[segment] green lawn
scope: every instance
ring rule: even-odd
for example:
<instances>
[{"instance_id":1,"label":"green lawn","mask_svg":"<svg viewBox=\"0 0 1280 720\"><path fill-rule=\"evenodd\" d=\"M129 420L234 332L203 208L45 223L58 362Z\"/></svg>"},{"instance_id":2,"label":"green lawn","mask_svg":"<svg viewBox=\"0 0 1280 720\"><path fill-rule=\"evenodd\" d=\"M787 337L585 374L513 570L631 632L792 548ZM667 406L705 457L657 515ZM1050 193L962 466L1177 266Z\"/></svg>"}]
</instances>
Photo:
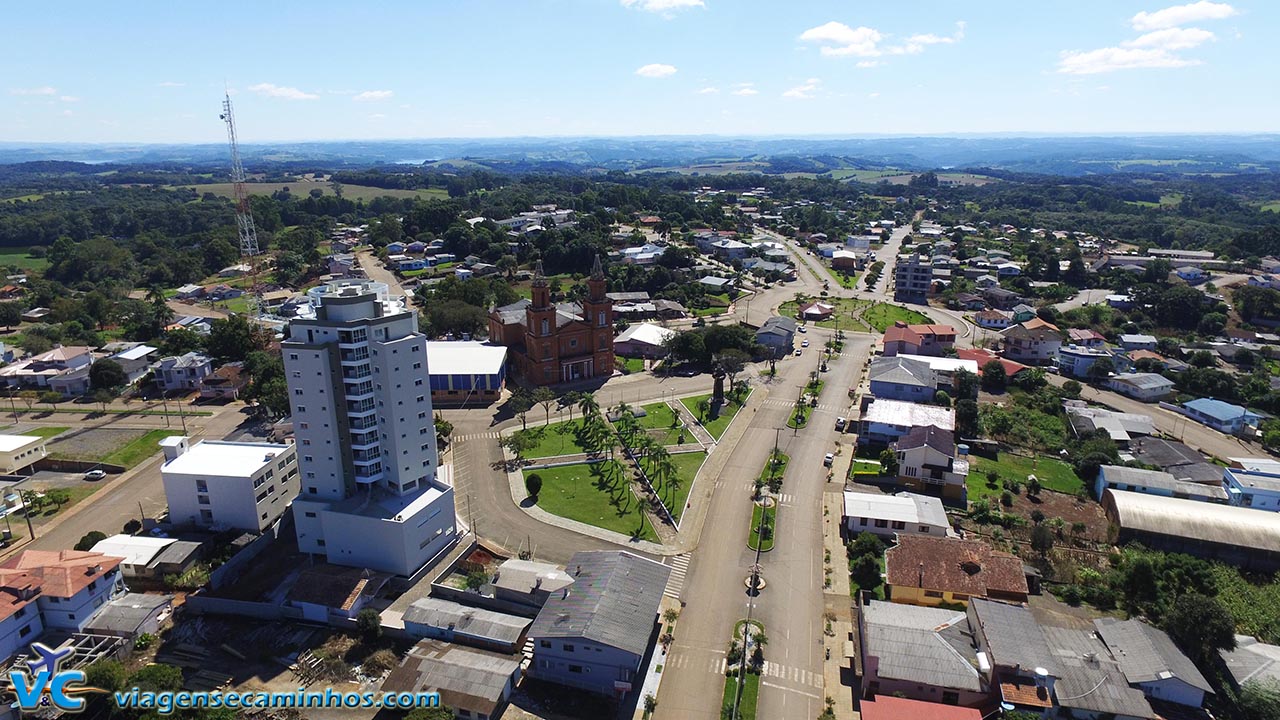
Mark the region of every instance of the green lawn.
<instances>
[{"instance_id":1,"label":"green lawn","mask_svg":"<svg viewBox=\"0 0 1280 720\"><path fill-rule=\"evenodd\" d=\"M673 516L678 522L687 504L687 500L698 471L707 456L704 452L671 454L671 459L676 469L675 482L655 482L655 490ZM652 468L650 464L642 460L645 464L645 471L651 474Z\"/></svg>"},{"instance_id":2,"label":"green lawn","mask_svg":"<svg viewBox=\"0 0 1280 720\"><path fill-rule=\"evenodd\" d=\"M1043 488L1074 495L1084 488L1084 483L1075 473L1071 466L1053 458L1041 457L1033 464L1032 458L1001 452L998 462L977 456L970 456L970 471L966 482L969 502L986 497L998 498L1003 491L1002 480L1014 480L1025 485L1028 475L1035 474ZM986 473L991 470L997 471L999 478L994 489L987 484Z\"/></svg>"},{"instance_id":3,"label":"green lawn","mask_svg":"<svg viewBox=\"0 0 1280 720\"><path fill-rule=\"evenodd\" d=\"M523 454L526 459L533 459L578 454L588 452L578 435L583 423L580 419L533 427L519 432L535 439L538 443Z\"/></svg>"},{"instance_id":4,"label":"green lawn","mask_svg":"<svg viewBox=\"0 0 1280 720\"><path fill-rule=\"evenodd\" d=\"M643 406L646 416L638 419L640 426L646 429L653 438L665 446L678 445L683 424L676 422L672 428L675 412L665 403L654 403ZM691 434L685 433L685 442L693 442Z\"/></svg>"},{"instance_id":5,"label":"green lawn","mask_svg":"<svg viewBox=\"0 0 1280 720\"><path fill-rule=\"evenodd\" d=\"M29 255L29 247L5 247L0 249L0 266L14 266L23 271L39 270L41 271L48 267L49 261L45 258L37 258Z\"/></svg>"},{"instance_id":6,"label":"green lawn","mask_svg":"<svg viewBox=\"0 0 1280 720\"><path fill-rule=\"evenodd\" d=\"M765 508L753 503L753 510L748 540L748 547L752 550L768 551L773 549L776 532L776 505ZM761 518L762 512L765 517L764 521L765 531L763 541L760 540Z\"/></svg>"},{"instance_id":7,"label":"green lawn","mask_svg":"<svg viewBox=\"0 0 1280 720\"><path fill-rule=\"evenodd\" d=\"M1274 201L1265 204L1261 206L1261 211L1280 213L1280 201Z\"/></svg>"},{"instance_id":8,"label":"green lawn","mask_svg":"<svg viewBox=\"0 0 1280 720\"><path fill-rule=\"evenodd\" d=\"M795 429L805 428L813 410L808 404L804 404L798 409L793 407L789 415L787 423L787 427Z\"/></svg>"},{"instance_id":9,"label":"green lawn","mask_svg":"<svg viewBox=\"0 0 1280 720\"><path fill-rule=\"evenodd\" d=\"M22 435L37 436L47 440L57 436L71 429L67 427L50 426L46 427L31 428L21 432Z\"/></svg>"},{"instance_id":10,"label":"green lawn","mask_svg":"<svg viewBox=\"0 0 1280 720\"><path fill-rule=\"evenodd\" d=\"M621 358L624 371L628 374L633 374L643 372L645 368L643 358Z\"/></svg>"},{"instance_id":11,"label":"green lawn","mask_svg":"<svg viewBox=\"0 0 1280 720\"><path fill-rule=\"evenodd\" d=\"M851 475L879 475L881 470L880 462L860 459L854 459L851 465Z\"/></svg>"},{"instance_id":12,"label":"green lawn","mask_svg":"<svg viewBox=\"0 0 1280 720\"><path fill-rule=\"evenodd\" d=\"M847 289L856 290L857 286L856 282L858 278L857 273L846 273L843 271L831 269L832 274L840 285Z\"/></svg>"},{"instance_id":13,"label":"green lawn","mask_svg":"<svg viewBox=\"0 0 1280 720\"><path fill-rule=\"evenodd\" d=\"M742 696L738 706L737 717L743 720L753 720L756 716L756 709L759 687L759 676L751 673L744 674ZM737 691L737 676L726 677L722 705L722 716L727 718L731 715Z\"/></svg>"},{"instance_id":14,"label":"green lawn","mask_svg":"<svg viewBox=\"0 0 1280 720\"><path fill-rule=\"evenodd\" d=\"M698 409L698 403L703 399L711 399L711 393L695 396L680 399L682 403L694 417L699 419L710 434L718 441L722 436L741 406L733 402L727 401L721 408L718 416L707 420L701 416ZM745 397L741 401L745 402L750 393Z\"/></svg>"},{"instance_id":15,"label":"green lawn","mask_svg":"<svg viewBox=\"0 0 1280 720\"><path fill-rule=\"evenodd\" d=\"M119 448L101 459L103 463L123 466L127 468L131 468L160 451L159 441L166 437L182 435L182 431L178 429L161 429L150 431Z\"/></svg>"},{"instance_id":16,"label":"green lawn","mask_svg":"<svg viewBox=\"0 0 1280 720\"><path fill-rule=\"evenodd\" d=\"M893 326L896 321L903 321L909 324L929 324L933 321L927 316L919 312L884 303L876 303L870 307L863 313L862 317L875 332L882 333L889 327Z\"/></svg>"},{"instance_id":17,"label":"green lawn","mask_svg":"<svg viewBox=\"0 0 1280 720\"><path fill-rule=\"evenodd\" d=\"M846 330L861 330L864 326L860 323L854 322L851 318L856 311L870 304L869 301L852 298L815 297L808 300L804 304L815 301L836 306L831 319L808 323L817 327L830 328L838 328ZM802 304L792 300L782 304L779 309L779 314L785 317L795 318Z\"/></svg>"},{"instance_id":18,"label":"green lawn","mask_svg":"<svg viewBox=\"0 0 1280 720\"><path fill-rule=\"evenodd\" d=\"M537 503L540 508L553 514L644 540L657 541L657 536L645 518L640 501L631 493L627 473L620 463L611 460L592 464L580 464L537 470L543 484ZM525 471L526 478L530 471Z\"/></svg>"},{"instance_id":19,"label":"green lawn","mask_svg":"<svg viewBox=\"0 0 1280 720\"><path fill-rule=\"evenodd\" d=\"M759 476L759 480L767 484L771 477L781 478L785 475L785 471L789 461L789 456L785 453L775 450L770 453L770 457L774 461L772 465L768 459Z\"/></svg>"}]
</instances>

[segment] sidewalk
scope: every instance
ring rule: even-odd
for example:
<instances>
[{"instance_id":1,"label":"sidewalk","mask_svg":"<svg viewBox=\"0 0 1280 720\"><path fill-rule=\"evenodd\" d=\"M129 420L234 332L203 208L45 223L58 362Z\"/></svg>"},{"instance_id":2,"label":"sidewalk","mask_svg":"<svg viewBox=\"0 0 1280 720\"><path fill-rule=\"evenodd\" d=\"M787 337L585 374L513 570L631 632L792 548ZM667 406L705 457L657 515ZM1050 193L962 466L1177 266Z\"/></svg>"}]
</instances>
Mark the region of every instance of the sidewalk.
<instances>
[{"instance_id":1,"label":"sidewalk","mask_svg":"<svg viewBox=\"0 0 1280 720\"><path fill-rule=\"evenodd\" d=\"M842 675L852 675L852 660L846 657L847 643L852 642L856 652L858 640L853 620L846 552L840 533L843 505L843 482L831 482L824 494L823 542L824 548L824 570L830 568L830 585L824 591L824 613L832 631L824 635L823 644L828 653L823 668L825 695L833 700L835 717L844 720L858 720L861 716L854 709L852 687L844 684ZM848 461L843 464L843 471L847 472ZM852 452L843 454L851 457Z\"/></svg>"}]
</instances>

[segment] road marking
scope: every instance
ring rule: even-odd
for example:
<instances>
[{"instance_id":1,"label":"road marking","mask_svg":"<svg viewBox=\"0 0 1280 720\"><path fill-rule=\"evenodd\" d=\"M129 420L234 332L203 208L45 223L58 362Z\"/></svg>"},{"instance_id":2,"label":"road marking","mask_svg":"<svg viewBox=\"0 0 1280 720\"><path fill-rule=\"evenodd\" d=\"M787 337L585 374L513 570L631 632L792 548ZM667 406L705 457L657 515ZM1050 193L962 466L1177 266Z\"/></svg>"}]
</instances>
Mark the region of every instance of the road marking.
<instances>
[{"instance_id":1,"label":"road marking","mask_svg":"<svg viewBox=\"0 0 1280 720\"><path fill-rule=\"evenodd\" d=\"M822 688L824 681L822 675L797 667L789 666L774 662L766 661L761 674L770 677L774 677L808 686Z\"/></svg>"},{"instance_id":2,"label":"road marking","mask_svg":"<svg viewBox=\"0 0 1280 720\"><path fill-rule=\"evenodd\" d=\"M765 681L761 681L761 685L773 688L787 692L799 694L808 697L818 700L822 699L818 694L810 693L794 688Z\"/></svg>"},{"instance_id":3,"label":"road marking","mask_svg":"<svg viewBox=\"0 0 1280 720\"><path fill-rule=\"evenodd\" d=\"M454 444L472 440L481 439L495 439L500 437L501 433L497 431L487 432L475 433L452 437L451 439Z\"/></svg>"},{"instance_id":4,"label":"road marking","mask_svg":"<svg viewBox=\"0 0 1280 720\"><path fill-rule=\"evenodd\" d=\"M683 588L690 562L690 555L685 553L669 558L671 570L666 588L664 594L673 598L678 599Z\"/></svg>"}]
</instances>

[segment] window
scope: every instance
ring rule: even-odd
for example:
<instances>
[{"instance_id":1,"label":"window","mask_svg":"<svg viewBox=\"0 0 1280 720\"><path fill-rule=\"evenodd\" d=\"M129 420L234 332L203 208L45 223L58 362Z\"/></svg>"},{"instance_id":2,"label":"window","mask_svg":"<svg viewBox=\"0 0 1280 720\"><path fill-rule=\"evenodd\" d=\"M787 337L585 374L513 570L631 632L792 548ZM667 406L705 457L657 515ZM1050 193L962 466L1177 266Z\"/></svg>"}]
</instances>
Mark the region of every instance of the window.
<instances>
[{"instance_id":1,"label":"window","mask_svg":"<svg viewBox=\"0 0 1280 720\"><path fill-rule=\"evenodd\" d=\"M26 607L22 607L15 613L15 617L19 618L24 617L27 611Z\"/></svg>"},{"instance_id":2,"label":"window","mask_svg":"<svg viewBox=\"0 0 1280 720\"><path fill-rule=\"evenodd\" d=\"M310 446L312 442L308 439L303 439L301 443L304 446Z\"/></svg>"},{"instance_id":3,"label":"window","mask_svg":"<svg viewBox=\"0 0 1280 720\"><path fill-rule=\"evenodd\" d=\"M29 625L21 629L20 633L20 637L26 637L30 634L32 630L30 625Z\"/></svg>"},{"instance_id":4,"label":"window","mask_svg":"<svg viewBox=\"0 0 1280 720\"><path fill-rule=\"evenodd\" d=\"M925 591L924 596L930 598L941 599L944 595L940 592L932 591Z\"/></svg>"},{"instance_id":5,"label":"window","mask_svg":"<svg viewBox=\"0 0 1280 720\"><path fill-rule=\"evenodd\" d=\"M566 652L574 652L574 645L570 644L562 644L562 650Z\"/></svg>"},{"instance_id":6,"label":"window","mask_svg":"<svg viewBox=\"0 0 1280 720\"><path fill-rule=\"evenodd\" d=\"M419 362L413 364L413 369L417 370L421 369L422 364Z\"/></svg>"},{"instance_id":7,"label":"window","mask_svg":"<svg viewBox=\"0 0 1280 720\"><path fill-rule=\"evenodd\" d=\"M198 479L196 483L196 487L197 491L203 493L208 492L208 488L207 481L203 479Z\"/></svg>"},{"instance_id":8,"label":"window","mask_svg":"<svg viewBox=\"0 0 1280 720\"><path fill-rule=\"evenodd\" d=\"M550 649L552 646L551 642L547 640L540 640L540 647Z\"/></svg>"},{"instance_id":9,"label":"window","mask_svg":"<svg viewBox=\"0 0 1280 720\"><path fill-rule=\"evenodd\" d=\"M291 358L289 359L295 361L299 359L299 357L297 353L291 353L289 357Z\"/></svg>"},{"instance_id":10,"label":"window","mask_svg":"<svg viewBox=\"0 0 1280 720\"><path fill-rule=\"evenodd\" d=\"M415 380L415 386L422 386L423 382L423 380L419 378Z\"/></svg>"},{"instance_id":11,"label":"window","mask_svg":"<svg viewBox=\"0 0 1280 720\"><path fill-rule=\"evenodd\" d=\"M583 670L582 666L578 665L570 664L568 667L569 672L581 674Z\"/></svg>"},{"instance_id":12,"label":"window","mask_svg":"<svg viewBox=\"0 0 1280 720\"><path fill-rule=\"evenodd\" d=\"M859 518L859 525L864 527L868 525L868 518L862 517L864 518Z\"/></svg>"},{"instance_id":13,"label":"window","mask_svg":"<svg viewBox=\"0 0 1280 720\"><path fill-rule=\"evenodd\" d=\"M905 528L905 522L901 521L892 521L892 529L900 530Z\"/></svg>"},{"instance_id":14,"label":"window","mask_svg":"<svg viewBox=\"0 0 1280 720\"><path fill-rule=\"evenodd\" d=\"M296 388L294 392L296 396L302 396L303 394L303 390L299 388Z\"/></svg>"},{"instance_id":15,"label":"window","mask_svg":"<svg viewBox=\"0 0 1280 720\"><path fill-rule=\"evenodd\" d=\"M200 512L202 521L210 522L214 519L211 510L203 509Z\"/></svg>"},{"instance_id":16,"label":"window","mask_svg":"<svg viewBox=\"0 0 1280 720\"><path fill-rule=\"evenodd\" d=\"M205 505L210 504L210 498L206 495L198 495L198 504Z\"/></svg>"},{"instance_id":17,"label":"window","mask_svg":"<svg viewBox=\"0 0 1280 720\"><path fill-rule=\"evenodd\" d=\"M930 530L929 526L924 525L920 525L918 530L922 533L926 533L926 534L930 532Z\"/></svg>"},{"instance_id":18,"label":"window","mask_svg":"<svg viewBox=\"0 0 1280 720\"><path fill-rule=\"evenodd\" d=\"M317 539L317 546L322 547L324 547L326 543L323 539L319 539L318 541Z\"/></svg>"},{"instance_id":19,"label":"window","mask_svg":"<svg viewBox=\"0 0 1280 720\"><path fill-rule=\"evenodd\" d=\"M875 519L875 527L880 528L888 528L888 521L884 519Z\"/></svg>"}]
</instances>

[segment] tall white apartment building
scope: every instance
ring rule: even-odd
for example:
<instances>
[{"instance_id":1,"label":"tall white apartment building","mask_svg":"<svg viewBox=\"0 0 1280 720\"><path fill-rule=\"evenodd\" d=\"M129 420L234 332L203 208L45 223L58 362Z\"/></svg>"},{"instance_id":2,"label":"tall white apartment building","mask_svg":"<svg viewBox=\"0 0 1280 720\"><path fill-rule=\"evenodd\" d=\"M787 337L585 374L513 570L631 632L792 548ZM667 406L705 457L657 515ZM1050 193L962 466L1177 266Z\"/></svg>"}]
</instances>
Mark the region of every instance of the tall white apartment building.
<instances>
[{"instance_id":1,"label":"tall white apartment building","mask_svg":"<svg viewBox=\"0 0 1280 720\"><path fill-rule=\"evenodd\" d=\"M457 538L451 468L439 466L428 375L425 336L417 331L417 314L398 298L390 298L386 284L362 280L339 280L309 291L314 316L291 321L288 338L282 343L301 477L301 490L293 505L299 548L305 552L325 555L330 563L368 568L410 576Z\"/></svg>"}]
</instances>

